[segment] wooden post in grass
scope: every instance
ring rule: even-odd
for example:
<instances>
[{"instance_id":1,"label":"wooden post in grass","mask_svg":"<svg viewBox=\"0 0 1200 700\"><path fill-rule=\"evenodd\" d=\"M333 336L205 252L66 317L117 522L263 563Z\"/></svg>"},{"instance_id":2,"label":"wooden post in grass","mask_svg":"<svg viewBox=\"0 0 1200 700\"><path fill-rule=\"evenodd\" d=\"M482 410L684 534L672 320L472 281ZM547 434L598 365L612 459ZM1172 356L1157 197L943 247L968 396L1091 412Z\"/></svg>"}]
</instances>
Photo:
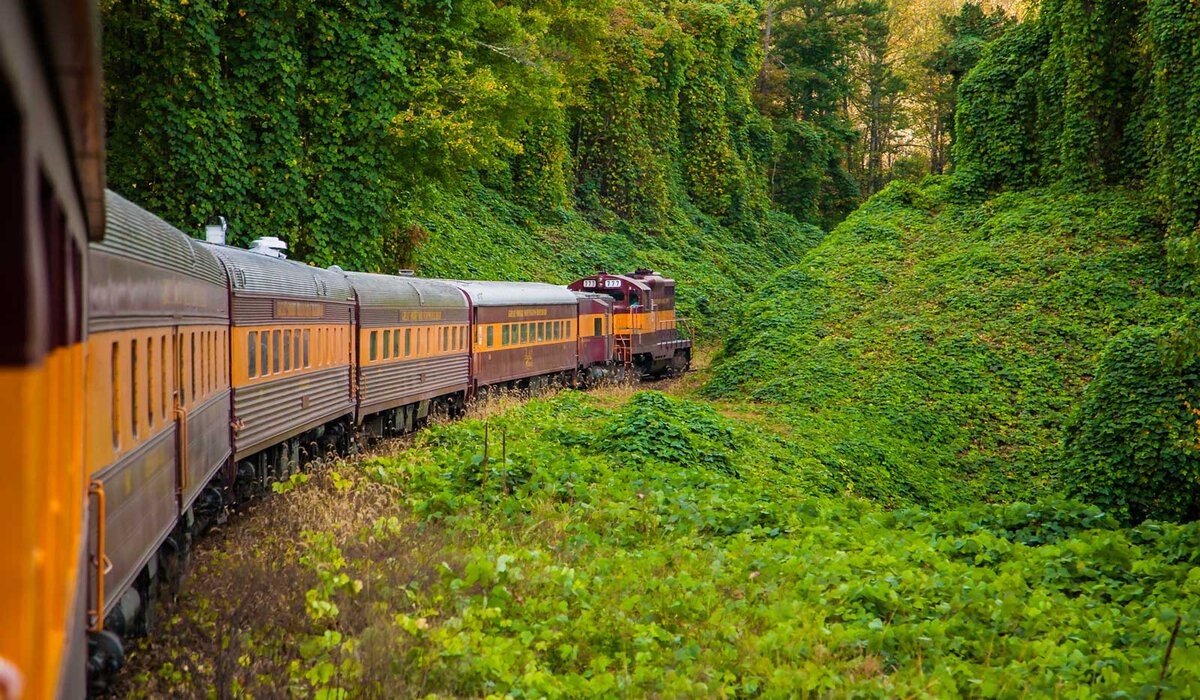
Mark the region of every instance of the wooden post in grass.
<instances>
[{"instance_id":1,"label":"wooden post in grass","mask_svg":"<svg viewBox=\"0 0 1200 700\"><path fill-rule=\"evenodd\" d=\"M486 493L486 489L488 477L489 426L489 422L485 421L484 432L484 442L482 466L481 493Z\"/></svg>"}]
</instances>

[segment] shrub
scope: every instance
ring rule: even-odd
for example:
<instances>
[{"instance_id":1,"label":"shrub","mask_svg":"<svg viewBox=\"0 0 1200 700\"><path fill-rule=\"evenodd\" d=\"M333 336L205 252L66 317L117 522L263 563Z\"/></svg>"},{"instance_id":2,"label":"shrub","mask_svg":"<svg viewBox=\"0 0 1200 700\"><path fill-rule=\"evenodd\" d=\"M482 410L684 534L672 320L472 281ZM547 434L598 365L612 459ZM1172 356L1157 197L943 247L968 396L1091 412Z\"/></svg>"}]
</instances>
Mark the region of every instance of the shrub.
<instances>
[{"instance_id":1,"label":"shrub","mask_svg":"<svg viewBox=\"0 0 1200 700\"><path fill-rule=\"evenodd\" d=\"M1200 360L1194 356L1181 358L1174 350L1179 334L1177 329L1133 327L1110 341L1100 358L1094 379L1089 385L1065 428L1066 480L1075 494L1111 510L1127 521L1138 522L1147 518L1191 521L1200 515Z\"/></svg>"}]
</instances>

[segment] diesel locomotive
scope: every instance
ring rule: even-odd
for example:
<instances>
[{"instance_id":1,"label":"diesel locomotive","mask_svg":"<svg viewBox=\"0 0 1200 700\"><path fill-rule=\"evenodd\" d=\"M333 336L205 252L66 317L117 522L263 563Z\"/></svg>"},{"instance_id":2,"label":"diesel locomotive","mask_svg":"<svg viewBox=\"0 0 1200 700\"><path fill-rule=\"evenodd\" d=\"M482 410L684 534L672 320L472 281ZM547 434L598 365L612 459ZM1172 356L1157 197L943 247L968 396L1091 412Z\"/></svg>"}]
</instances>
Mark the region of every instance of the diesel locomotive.
<instances>
[{"instance_id":1,"label":"diesel locomotive","mask_svg":"<svg viewBox=\"0 0 1200 700\"><path fill-rule=\"evenodd\" d=\"M608 377L669 374L687 370L691 356L691 331L674 310L674 281L645 269L625 275L598 274L563 286L530 282L444 280L322 269L287 259L277 238L264 237L248 250L190 236L106 188L96 6L88 0L0 0L0 286L0 460L4 476L0 498L0 698L82 697L123 663L123 637L152 631L158 592L181 575L196 536L318 455L347 451L365 438L412 431L440 408L453 413L497 387L531 389L555 383L578 387Z\"/></svg>"}]
</instances>

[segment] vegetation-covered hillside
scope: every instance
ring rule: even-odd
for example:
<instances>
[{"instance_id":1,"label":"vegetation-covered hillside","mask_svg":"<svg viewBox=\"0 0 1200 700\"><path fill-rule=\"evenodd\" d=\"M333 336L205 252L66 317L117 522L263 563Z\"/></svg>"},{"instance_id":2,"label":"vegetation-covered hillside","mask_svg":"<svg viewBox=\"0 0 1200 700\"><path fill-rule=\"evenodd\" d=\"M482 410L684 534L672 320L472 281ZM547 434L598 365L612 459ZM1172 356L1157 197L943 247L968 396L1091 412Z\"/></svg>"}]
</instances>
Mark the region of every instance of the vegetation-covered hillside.
<instances>
[{"instance_id":1,"label":"vegetation-covered hillside","mask_svg":"<svg viewBox=\"0 0 1200 700\"><path fill-rule=\"evenodd\" d=\"M1094 373L1099 355L1113 336L1132 326L1170 323L1192 303L1171 293L1159 230L1139 195L1118 190L1082 195L1056 188L1006 194L978 204L954 204L951 179L931 179L922 188L895 182L845 221L799 264L776 275L740 312L708 391L713 395L778 402L787 421L808 438L814 454L825 464L855 474L859 490L890 499L947 505L969 500L1007 501L1046 494L1062 461L1062 426Z\"/></svg>"}]
</instances>

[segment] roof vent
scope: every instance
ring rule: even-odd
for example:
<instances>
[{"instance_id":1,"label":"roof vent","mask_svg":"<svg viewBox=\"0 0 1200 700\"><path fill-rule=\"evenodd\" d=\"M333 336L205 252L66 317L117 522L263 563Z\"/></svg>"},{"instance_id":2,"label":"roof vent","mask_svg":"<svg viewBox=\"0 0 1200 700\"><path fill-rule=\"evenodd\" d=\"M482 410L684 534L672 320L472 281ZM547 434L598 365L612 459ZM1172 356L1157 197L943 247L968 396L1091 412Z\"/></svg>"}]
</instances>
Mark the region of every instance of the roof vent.
<instances>
[{"instance_id":1,"label":"roof vent","mask_svg":"<svg viewBox=\"0 0 1200 700\"><path fill-rule=\"evenodd\" d=\"M398 271L398 275L404 277L411 277L415 276L415 270L411 269L401 269Z\"/></svg>"},{"instance_id":2,"label":"roof vent","mask_svg":"<svg viewBox=\"0 0 1200 700\"><path fill-rule=\"evenodd\" d=\"M286 243L277 237L271 236L267 237L260 237L253 242L250 252L277 258L284 259L287 257L282 251L287 250L288 247Z\"/></svg>"},{"instance_id":3,"label":"roof vent","mask_svg":"<svg viewBox=\"0 0 1200 700\"><path fill-rule=\"evenodd\" d=\"M209 243L219 245L226 245L226 239L227 223L224 217L218 215L209 220L205 227L205 240Z\"/></svg>"},{"instance_id":4,"label":"roof vent","mask_svg":"<svg viewBox=\"0 0 1200 700\"><path fill-rule=\"evenodd\" d=\"M654 275L655 273L652 269L646 268L640 268L634 271L634 275L641 276L645 276Z\"/></svg>"}]
</instances>

